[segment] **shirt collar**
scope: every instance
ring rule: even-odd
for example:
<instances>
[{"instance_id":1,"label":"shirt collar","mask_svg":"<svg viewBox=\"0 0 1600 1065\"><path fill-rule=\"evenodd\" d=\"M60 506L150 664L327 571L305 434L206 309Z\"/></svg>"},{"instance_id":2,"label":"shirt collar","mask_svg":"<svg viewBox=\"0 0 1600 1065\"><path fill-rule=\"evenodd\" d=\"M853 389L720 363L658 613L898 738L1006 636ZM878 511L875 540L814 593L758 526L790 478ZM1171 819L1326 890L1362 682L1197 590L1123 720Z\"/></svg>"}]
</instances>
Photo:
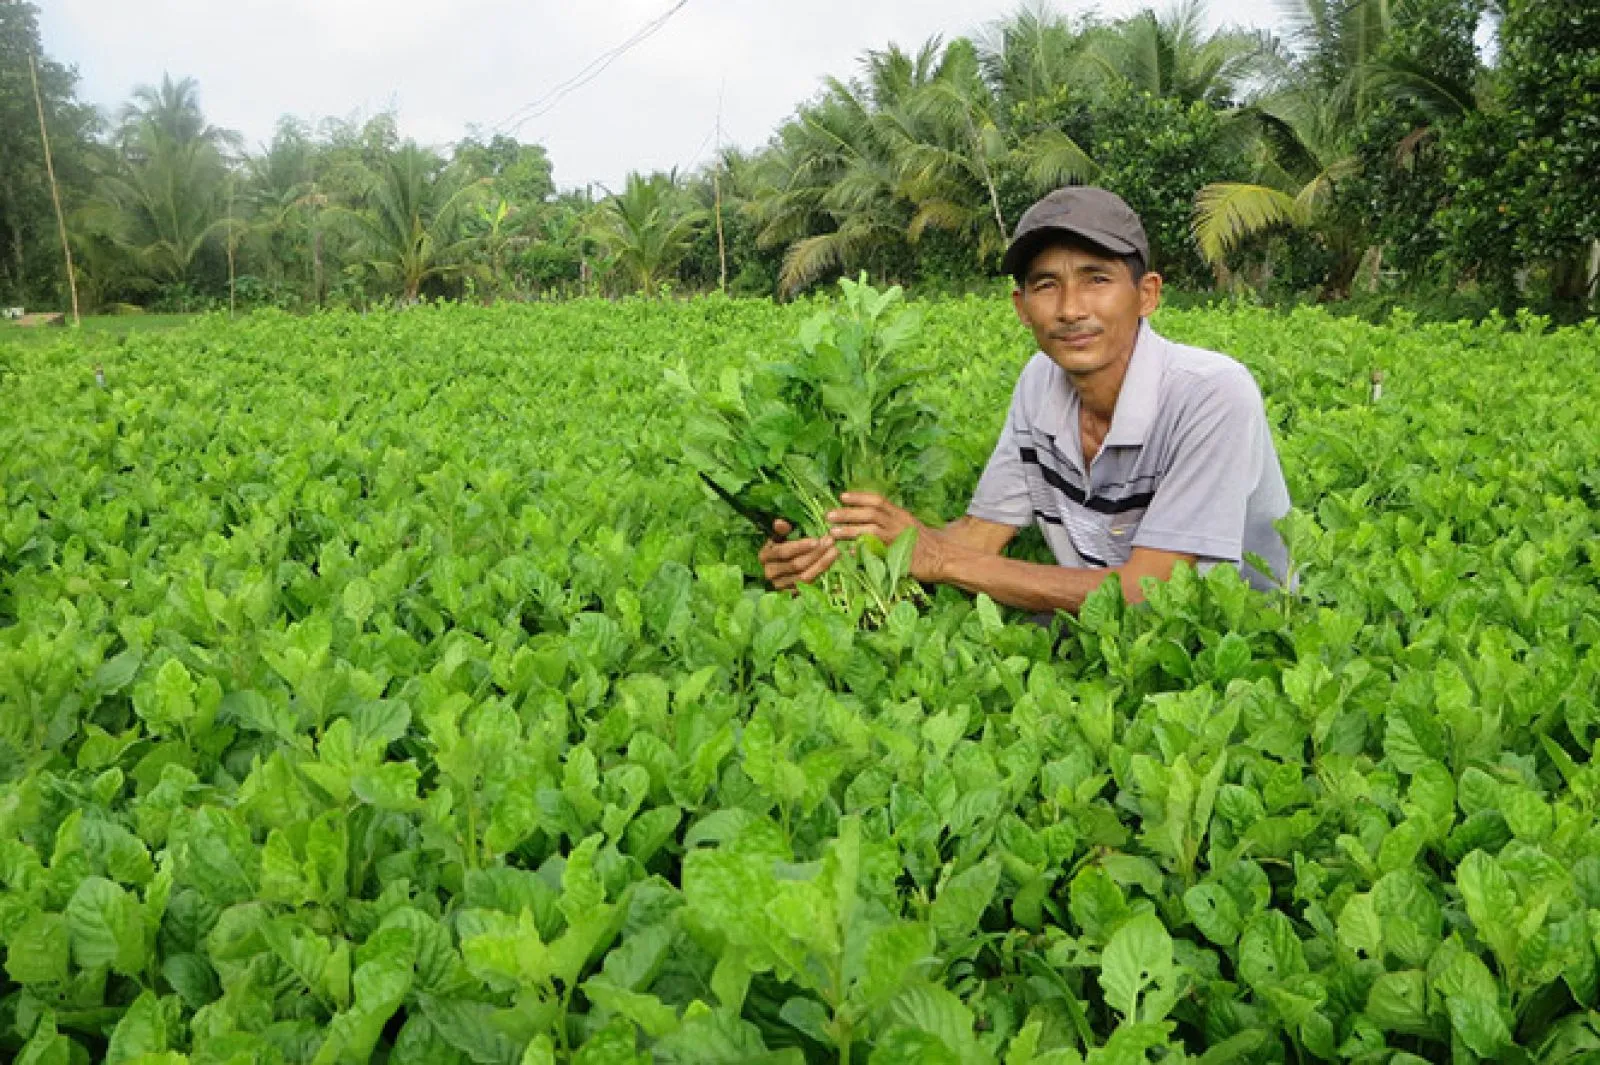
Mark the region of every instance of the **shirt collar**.
<instances>
[{"instance_id":1,"label":"shirt collar","mask_svg":"<svg viewBox=\"0 0 1600 1065\"><path fill-rule=\"evenodd\" d=\"M1157 414L1160 384L1165 368L1165 343L1146 320L1141 320L1135 345L1118 396L1111 425L1102 446L1138 446L1144 443Z\"/></svg>"}]
</instances>

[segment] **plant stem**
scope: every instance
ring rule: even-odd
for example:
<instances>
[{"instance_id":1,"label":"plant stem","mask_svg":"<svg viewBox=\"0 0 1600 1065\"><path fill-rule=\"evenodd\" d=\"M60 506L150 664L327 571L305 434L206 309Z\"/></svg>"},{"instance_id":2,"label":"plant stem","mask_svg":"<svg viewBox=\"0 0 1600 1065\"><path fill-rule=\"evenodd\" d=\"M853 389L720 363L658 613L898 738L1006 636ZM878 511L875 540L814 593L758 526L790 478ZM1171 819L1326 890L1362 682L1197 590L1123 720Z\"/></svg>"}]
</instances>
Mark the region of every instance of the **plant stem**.
<instances>
[{"instance_id":1,"label":"plant stem","mask_svg":"<svg viewBox=\"0 0 1600 1065\"><path fill-rule=\"evenodd\" d=\"M465 801L467 828L466 853L467 867L475 870L478 866L475 806L470 793Z\"/></svg>"}]
</instances>

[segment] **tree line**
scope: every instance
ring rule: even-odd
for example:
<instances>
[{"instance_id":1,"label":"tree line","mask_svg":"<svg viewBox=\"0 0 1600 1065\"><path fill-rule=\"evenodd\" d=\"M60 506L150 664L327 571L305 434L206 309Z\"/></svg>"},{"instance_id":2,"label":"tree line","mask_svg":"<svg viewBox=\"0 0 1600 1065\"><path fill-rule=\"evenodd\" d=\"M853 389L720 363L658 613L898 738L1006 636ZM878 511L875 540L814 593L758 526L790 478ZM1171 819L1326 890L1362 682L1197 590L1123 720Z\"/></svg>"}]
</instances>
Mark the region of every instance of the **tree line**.
<instances>
[{"instance_id":1,"label":"tree line","mask_svg":"<svg viewBox=\"0 0 1600 1065\"><path fill-rule=\"evenodd\" d=\"M1589 0L1290 0L1277 33L1209 29L1199 0L1107 21L1028 6L970 36L867 51L851 76L828 77L758 149L725 148L691 172L630 173L620 189L559 189L545 148L503 135L473 135L442 149L403 138L394 114L311 124L285 116L269 143L250 150L237 134L207 123L194 81L164 77L108 116L77 100L75 71L42 55L34 4L0 0L0 303L64 303L64 278L27 60L33 54L84 305L168 309L272 304L294 309L436 298L523 299L569 294L723 290L784 298L847 272L941 290L981 284L994 275L1011 225L1036 195L1066 182L1095 182L1119 192L1146 220L1157 268L1180 287L1336 298L1381 291L1481 308L1530 306L1569 318L1594 312L1600 245L1600 7Z\"/></svg>"}]
</instances>

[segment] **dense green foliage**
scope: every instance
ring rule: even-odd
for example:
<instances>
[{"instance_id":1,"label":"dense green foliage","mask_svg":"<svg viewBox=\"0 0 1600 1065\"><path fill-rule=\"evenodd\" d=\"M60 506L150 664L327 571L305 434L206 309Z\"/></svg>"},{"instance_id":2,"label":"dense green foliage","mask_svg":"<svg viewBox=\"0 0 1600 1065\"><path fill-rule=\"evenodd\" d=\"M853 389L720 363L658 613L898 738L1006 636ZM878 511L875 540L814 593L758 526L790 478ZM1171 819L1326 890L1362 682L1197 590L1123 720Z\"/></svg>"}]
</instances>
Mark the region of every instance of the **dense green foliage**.
<instances>
[{"instance_id":1,"label":"dense green foliage","mask_svg":"<svg viewBox=\"0 0 1600 1065\"><path fill-rule=\"evenodd\" d=\"M1365 324L1311 310L1164 312L1168 335L1236 353L1260 379L1298 510L1286 526L1300 582L1294 598L1258 596L1228 567L1177 576L1130 609L1109 586L1052 631L946 589L861 631L820 596L766 593L753 576L757 536L677 462L688 408L665 374L682 361L700 382L787 350L816 307L707 299L208 319L173 331L0 349L0 400L0 1054L22 1061L201 1062L990 1062L1588 1060L1600 1045L1594 929L1600 909L1600 787L1591 753L1600 728L1600 436L1595 326ZM938 410L952 460L946 492L964 499L993 442L1028 341L1002 300L930 302L910 360L929 367L917 395Z\"/></svg>"},{"instance_id":2,"label":"dense green foliage","mask_svg":"<svg viewBox=\"0 0 1600 1065\"><path fill-rule=\"evenodd\" d=\"M683 460L722 488L772 532L770 519L785 519L800 536L820 538L829 534L827 514L841 506L841 492L873 492L923 511L942 502L939 492L948 464L936 411L914 393L927 372L904 355L920 327L920 315L902 308L903 290L877 291L865 283L843 279L839 309L819 312L801 326L792 353L770 353L748 370L726 369L716 387L697 387L682 366L669 374L693 405L683 431ZM872 538L840 545L841 557L818 582L851 618L881 625L899 600L918 593L908 571L917 536L914 531L887 545Z\"/></svg>"},{"instance_id":3,"label":"dense green foliage","mask_svg":"<svg viewBox=\"0 0 1600 1065\"><path fill-rule=\"evenodd\" d=\"M1588 0L1289 0L1267 34L1215 27L1199 0L1175 0L1110 22L1035 5L965 35L869 49L852 72L835 72L757 147L721 150L694 172L631 173L617 189L558 189L549 155L504 133L466 138L445 152L404 141L394 114L310 126L286 117L269 145L251 154L237 137L207 125L193 81L164 79L99 124L74 100L72 73L46 63L46 107L58 144L80 286L90 308L125 302L166 309L269 304L287 308L689 289L784 297L859 271L925 291L971 290L994 274L1011 225L1041 192L1068 182L1097 182L1123 195L1147 221L1158 269L1187 290L1248 288L1275 298L1441 301L1465 309L1532 307L1572 320L1593 312L1600 290L1600 198L1593 181L1600 100L1600 15ZM63 294L22 60L39 45L29 2L0 2L0 138L15 148L0 165L0 300L40 304Z\"/></svg>"},{"instance_id":4,"label":"dense green foliage","mask_svg":"<svg viewBox=\"0 0 1600 1065\"><path fill-rule=\"evenodd\" d=\"M1541 270L1554 297L1581 304L1593 298L1590 255L1600 228L1600 197L1595 191L1594 175L1600 171L1600 8L1592 4L1550 4L1513 0L1507 6L1501 33L1504 107L1478 113L1446 147L1454 196L1442 220L1453 259L1464 268L1481 271L1504 304L1517 298L1517 270Z\"/></svg>"},{"instance_id":5,"label":"dense green foliage","mask_svg":"<svg viewBox=\"0 0 1600 1065\"><path fill-rule=\"evenodd\" d=\"M0 155L0 304L41 302L55 295L62 273L60 243L43 156L41 137L28 59L39 52L37 17L31 4L0 2L0 141L6 148ZM72 190L84 189L92 180L91 160L94 111L75 100L73 73L46 55L37 59L39 88L50 132L57 175Z\"/></svg>"}]
</instances>

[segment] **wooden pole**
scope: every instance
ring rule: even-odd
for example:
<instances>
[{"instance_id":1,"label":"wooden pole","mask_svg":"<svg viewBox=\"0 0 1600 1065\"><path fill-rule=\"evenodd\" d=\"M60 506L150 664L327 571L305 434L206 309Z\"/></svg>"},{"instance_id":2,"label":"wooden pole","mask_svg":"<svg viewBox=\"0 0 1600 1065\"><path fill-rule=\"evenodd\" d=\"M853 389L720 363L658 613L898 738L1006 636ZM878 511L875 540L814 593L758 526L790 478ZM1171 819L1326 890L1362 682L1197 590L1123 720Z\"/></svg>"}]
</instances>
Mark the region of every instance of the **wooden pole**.
<instances>
[{"instance_id":1,"label":"wooden pole","mask_svg":"<svg viewBox=\"0 0 1600 1065\"><path fill-rule=\"evenodd\" d=\"M235 268L233 214L234 185L231 174L228 180L226 235L226 244L228 271L230 317L234 316L236 311L235 288Z\"/></svg>"},{"instance_id":2,"label":"wooden pole","mask_svg":"<svg viewBox=\"0 0 1600 1065\"><path fill-rule=\"evenodd\" d=\"M724 296L727 292L727 264L720 190L720 171L722 163L720 148L721 123L723 100L722 92L719 88L719 101L716 128L716 151L713 169L713 177L715 216L719 258L719 289Z\"/></svg>"},{"instance_id":3,"label":"wooden pole","mask_svg":"<svg viewBox=\"0 0 1600 1065\"><path fill-rule=\"evenodd\" d=\"M1587 274L1587 297L1592 306L1600 292L1600 237L1591 242L1591 246Z\"/></svg>"},{"instance_id":4,"label":"wooden pole","mask_svg":"<svg viewBox=\"0 0 1600 1065\"><path fill-rule=\"evenodd\" d=\"M716 224L719 258L719 287L722 294L726 295L727 289L727 266L722 214L719 174L721 163L720 158L714 165L713 178Z\"/></svg>"},{"instance_id":5,"label":"wooden pole","mask_svg":"<svg viewBox=\"0 0 1600 1065\"><path fill-rule=\"evenodd\" d=\"M80 325L81 321L74 269L58 188L54 172L34 56L29 54L30 75L34 92L48 178L50 183L60 238L64 252L74 325Z\"/></svg>"}]
</instances>

